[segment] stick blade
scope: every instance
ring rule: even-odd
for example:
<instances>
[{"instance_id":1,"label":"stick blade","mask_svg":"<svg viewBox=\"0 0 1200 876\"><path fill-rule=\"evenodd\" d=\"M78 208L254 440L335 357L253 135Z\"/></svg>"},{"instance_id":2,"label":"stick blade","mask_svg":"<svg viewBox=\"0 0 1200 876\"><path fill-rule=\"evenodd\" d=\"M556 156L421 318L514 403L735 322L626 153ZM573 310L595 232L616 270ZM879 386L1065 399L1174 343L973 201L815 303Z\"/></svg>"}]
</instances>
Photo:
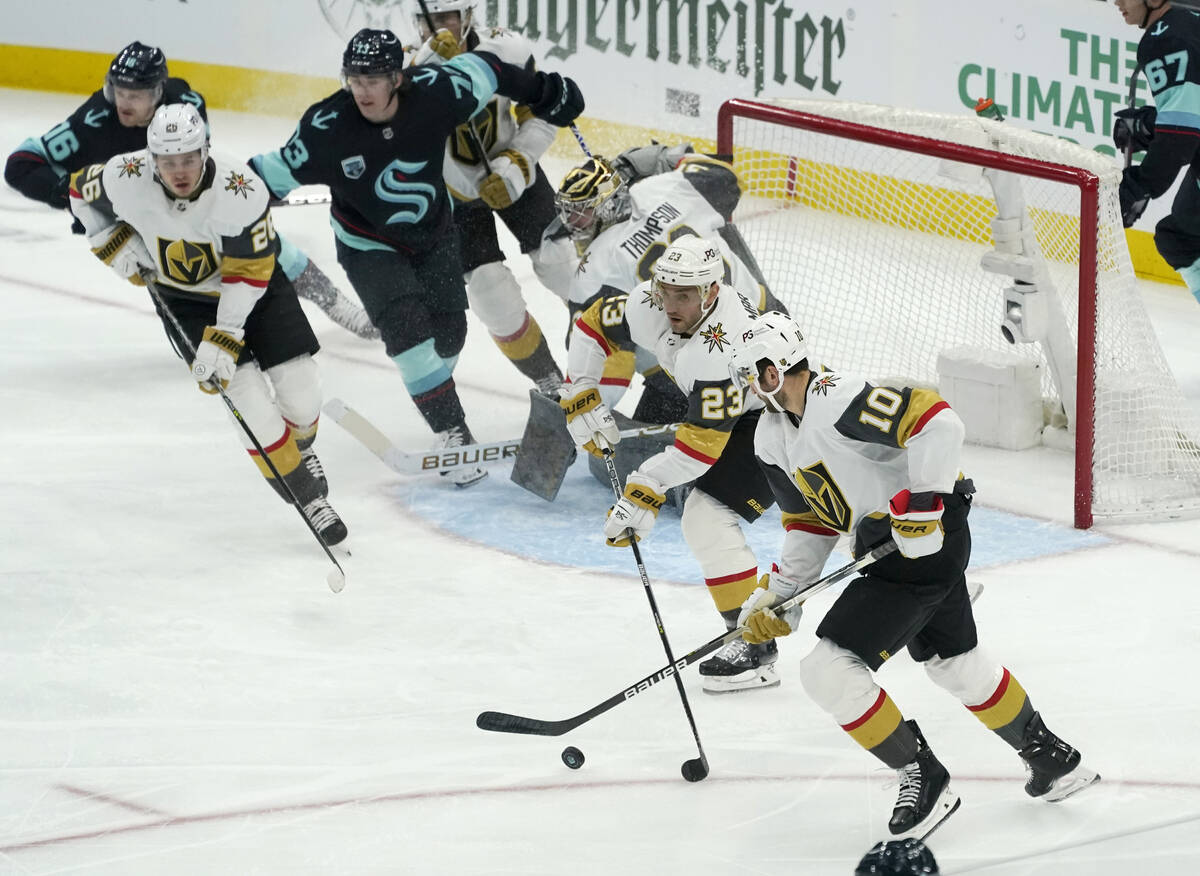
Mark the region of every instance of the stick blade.
<instances>
[{"instance_id":1,"label":"stick blade","mask_svg":"<svg viewBox=\"0 0 1200 876\"><path fill-rule=\"evenodd\" d=\"M486 711L478 714L476 723L479 728L487 731L540 736L561 736L572 728L572 721L546 721L494 711Z\"/></svg>"},{"instance_id":2,"label":"stick blade","mask_svg":"<svg viewBox=\"0 0 1200 876\"><path fill-rule=\"evenodd\" d=\"M530 390L530 413L521 442L521 447L510 476L512 481L528 491L548 501L554 501L568 469L576 458L576 448L566 428L565 414L557 402L535 390Z\"/></svg>"}]
</instances>

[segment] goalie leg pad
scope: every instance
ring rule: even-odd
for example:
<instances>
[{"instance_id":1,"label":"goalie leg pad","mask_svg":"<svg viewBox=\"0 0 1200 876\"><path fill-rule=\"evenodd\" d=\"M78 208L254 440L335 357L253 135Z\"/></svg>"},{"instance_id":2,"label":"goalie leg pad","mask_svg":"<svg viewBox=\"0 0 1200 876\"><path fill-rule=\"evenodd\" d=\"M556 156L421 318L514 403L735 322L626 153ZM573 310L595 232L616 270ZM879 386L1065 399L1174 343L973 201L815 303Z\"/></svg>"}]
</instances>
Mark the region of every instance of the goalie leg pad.
<instances>
[{"instance_id":1,"label":"goalie leg pad","mask_svg":"<svg viewBox=\"0 0 1200 876\"><path fill-rule=\"evenodd\" d=\"M275 390L276 403L281 414L289 422L299 424L314 424L319 417L322 400L322 395L319 371L315 362L309 354L303 354L266 370L266 374Z\"/></svg>"},{"instance_id":2,"label":"goalie leg pad","mask_svg":"<svg viewBox=\"0 0 1200 876\"><path fill-rule=\"evenodd\" d=\"M682 534L693 555L700 564L709 593L720 613L738 609L757 585L757 560L752 550L748 547L738 514L697 487L691 491L685 502L681 520Z\"/></svg>"},{"instance_id":3,"label":"goalie leg pad","mask_svg":"<svg viewBox=\"0 0 1200 876\"><path fill-rule=\"evenodd\" d=\"M477 267L466 275L468 303L471 309L494 337L507 338L519 332L527 319L526 306L519 284L509 268L502 262L493 262Z\"/></svg>"}]
</instances>

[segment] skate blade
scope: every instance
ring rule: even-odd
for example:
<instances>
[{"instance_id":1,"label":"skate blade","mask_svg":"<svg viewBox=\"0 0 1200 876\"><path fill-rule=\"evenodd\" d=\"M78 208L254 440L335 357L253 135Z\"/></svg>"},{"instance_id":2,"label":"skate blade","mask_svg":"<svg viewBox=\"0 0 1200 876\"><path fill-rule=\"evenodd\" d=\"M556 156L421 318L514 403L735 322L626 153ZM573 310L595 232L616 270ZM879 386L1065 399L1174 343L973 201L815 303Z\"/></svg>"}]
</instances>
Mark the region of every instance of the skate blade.
<instances>
[{"instance_id":1,"label":"skate blade","mask_svg":"<svg viewBox=\"0 0 1200 876\"><path fill-rule=\"evenodd\" d=\"M959 809L961 805L961 798L947 784L928 815L924 819L909 830L891 837L899 840L913 838L918 839L923 842Z\"/></svg>"},{"instance_id":2,"label":"skate blade","mask_svg":"<svg viewBox=\"0 0 1200 876\"><path fill-rule=\"evenodd\" d=\"M1060 802L1099 782L1101 776L1096 772L1079 765L1070 773L1055 781L1050 790L1040 798L1048 802Z\"/></svg>"},{"instance_id":3,"label":"skate blade","mask_svg":"<svg viewBox=\"0 0 1200 876\"><path fill-rule=\"evenodd\" d=\"M781 683L773 664L767 664L753 670L749 670L734 676L701 676L704 692L710 694L723 694L778 687Z\"/></svg>"}]
</instances>

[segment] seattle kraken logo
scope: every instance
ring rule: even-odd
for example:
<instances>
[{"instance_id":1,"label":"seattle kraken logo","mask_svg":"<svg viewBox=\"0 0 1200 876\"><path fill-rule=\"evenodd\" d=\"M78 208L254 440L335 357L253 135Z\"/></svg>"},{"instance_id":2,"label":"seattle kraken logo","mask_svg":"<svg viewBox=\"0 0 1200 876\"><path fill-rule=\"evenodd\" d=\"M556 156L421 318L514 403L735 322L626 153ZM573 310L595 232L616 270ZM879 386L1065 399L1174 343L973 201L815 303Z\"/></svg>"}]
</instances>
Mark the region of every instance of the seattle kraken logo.
<instances>
[{"instance_id":1,"label":"seattle kraken logo","mask_svg":"<svg viewBox=\"0 0 1200 876\"><path fill-rule=\"evenodd\" d=\"M374 190L377 197L386 202L403 206L386 220L387 224L400 223L417 223L425 216L436 197L436 189L428 183L409 181L408 175L417 173L426 167L428 162L405 162L395 158L380 174L375 181Z\"/></svg>"}]
</instances>

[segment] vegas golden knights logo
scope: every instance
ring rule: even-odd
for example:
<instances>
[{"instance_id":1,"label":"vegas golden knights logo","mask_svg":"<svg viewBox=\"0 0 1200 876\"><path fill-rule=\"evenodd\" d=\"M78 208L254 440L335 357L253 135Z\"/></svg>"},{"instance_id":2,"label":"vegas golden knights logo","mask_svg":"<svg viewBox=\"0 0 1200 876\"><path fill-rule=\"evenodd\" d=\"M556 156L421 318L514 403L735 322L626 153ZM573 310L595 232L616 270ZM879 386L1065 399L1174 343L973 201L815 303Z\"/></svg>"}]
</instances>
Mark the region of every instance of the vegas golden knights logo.
<instances>
[{"instance_id":1,"label":"vegas golden knights logo","mask_svg":"<svg viewBox=\"0 0 1200 876\"><path fill-rule=\"evenodd\" d=\"M851 510L841 490L830 476L823 462L818 462L806 468L798 468L793 474L793 478L812 511L823 524L839 532L848 533L852 522Z\"/></svg>"},{"instance_id":2,"label":"vegas golden knights logo","mask_svg":"<svg viewBox=\"0 0 1200 876\"><path fill-rule=\"evenodd\" d=\"M218 267L217 260L212 245L206 241L200 243L184 240L166 240L158 238L159 261L171 282L187 286L198 285L216 272Z\"/></svg>"},{"instance_id":3,"label":"vegas golden knights logo","mask_svg":"<svg viewBox=\"0 0 1200 876\"><path fill-rule=\"evenodd\" d=\"M480 165L480 159L476 154L468 127L473 127L485 151L489 153L496 144L498 135L497 104L494 100L487 104L485 111L473 117L470 123L461 125L456 130L451 142L454 159L464 164L473 165Z\"/></svg>"}]
</instances>

